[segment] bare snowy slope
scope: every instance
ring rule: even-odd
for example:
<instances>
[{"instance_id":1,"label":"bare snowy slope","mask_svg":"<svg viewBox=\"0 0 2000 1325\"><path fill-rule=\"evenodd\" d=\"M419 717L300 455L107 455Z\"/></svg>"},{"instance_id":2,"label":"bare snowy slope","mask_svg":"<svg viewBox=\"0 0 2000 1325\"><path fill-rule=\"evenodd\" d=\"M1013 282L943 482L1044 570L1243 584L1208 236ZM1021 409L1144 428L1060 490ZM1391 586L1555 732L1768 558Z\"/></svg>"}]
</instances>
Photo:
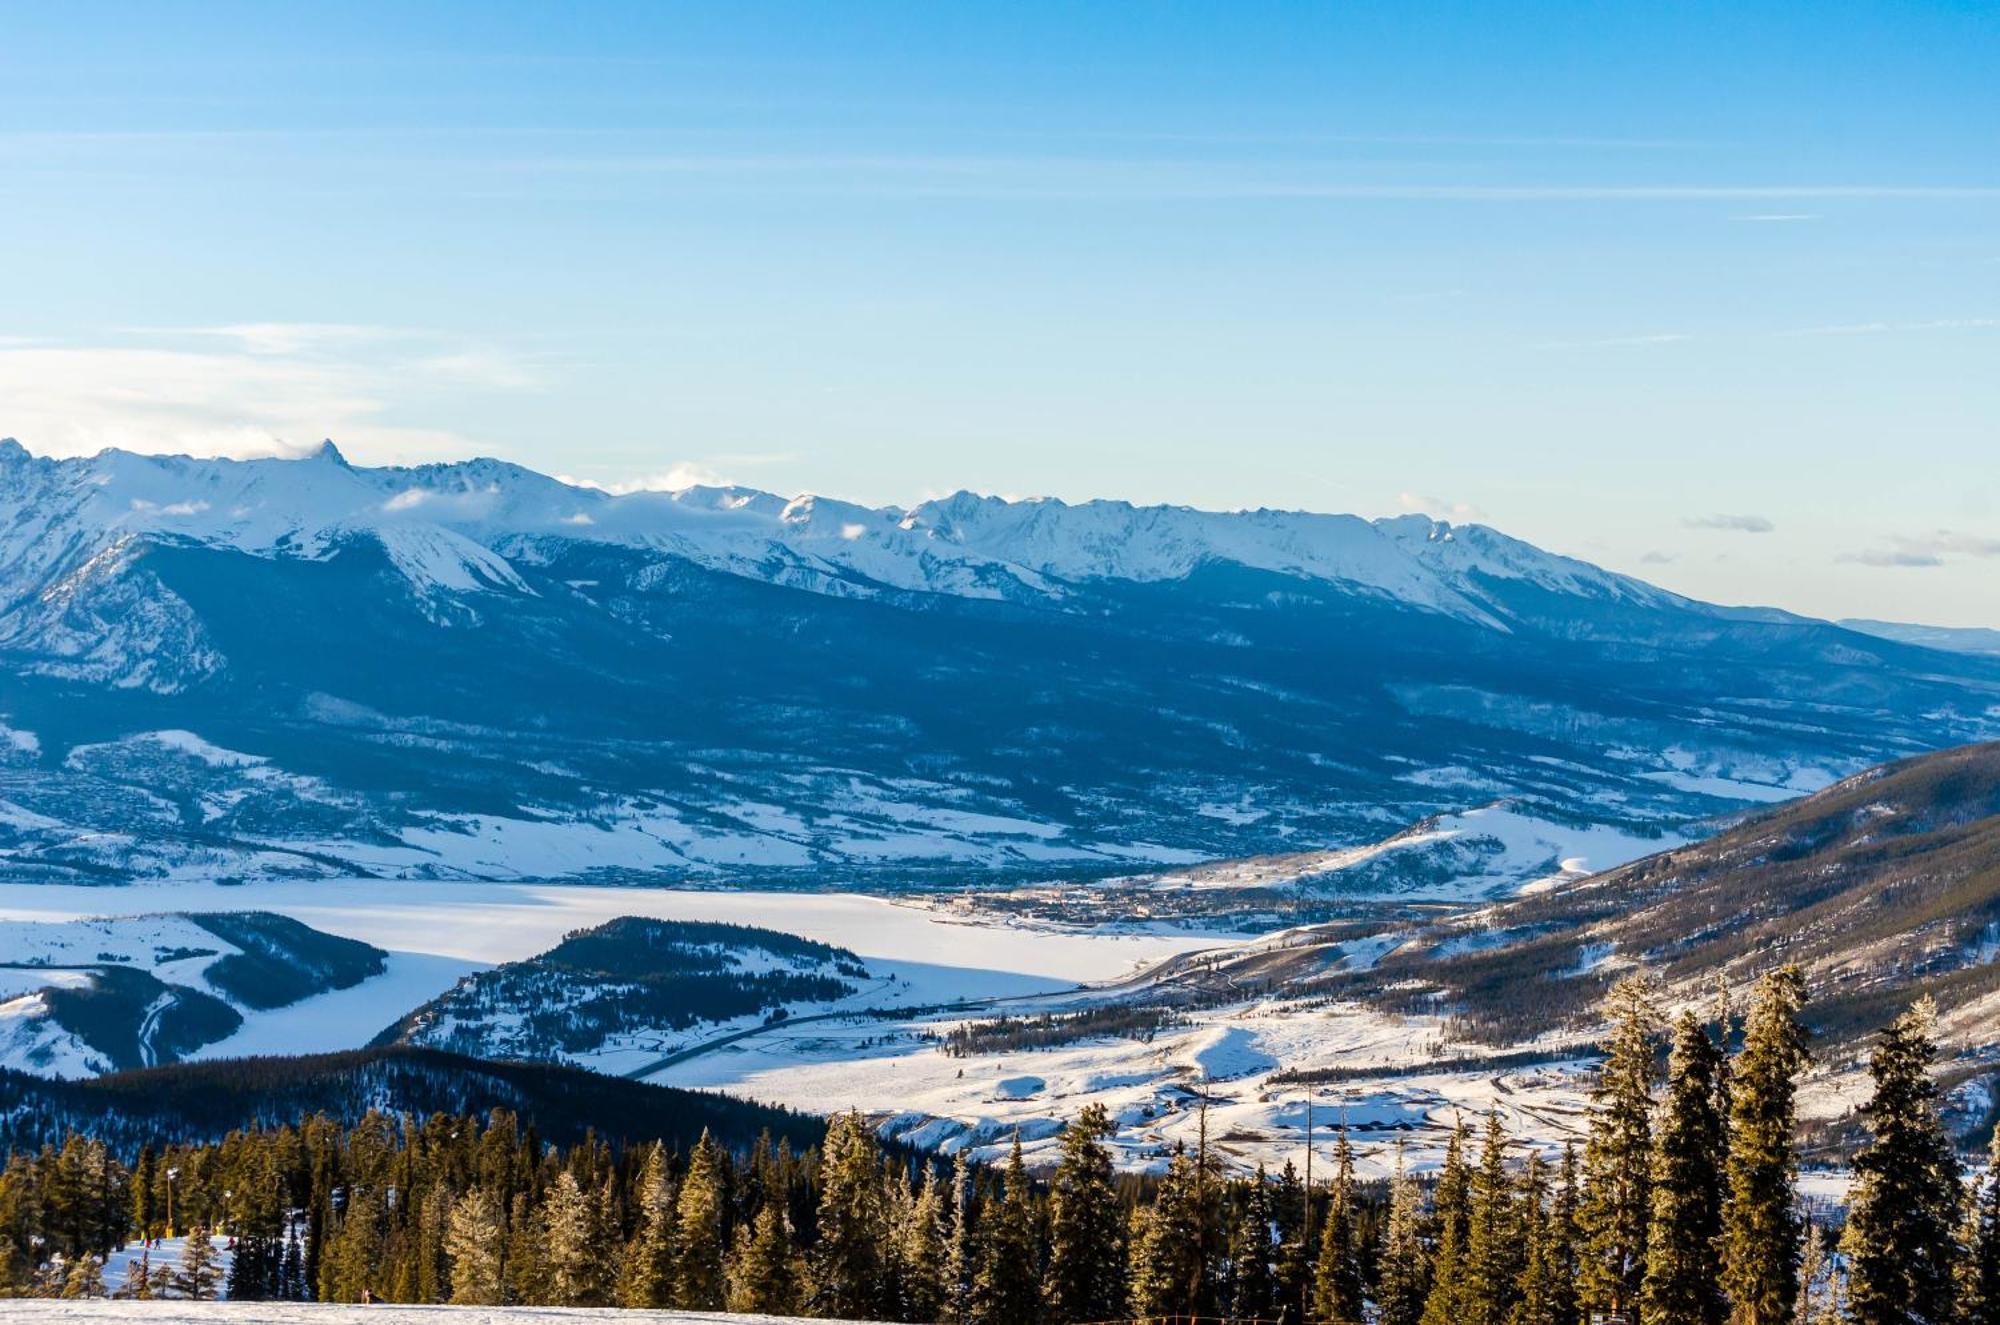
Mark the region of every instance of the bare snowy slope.
<instances>
[{"instance_id":1,"label":"bare snowy slope","mask_svg":"<svg viewBox=\"0 0 2000 1325\"><path fill-rule=\"evenodd\" d=\"M350 987L384 970L384 953L366 944L325 934L286 917L262 911L111 917L48 923L14 921L0 926L0 1066L45 1075L72 1077L172 1062L239 1029L245 1013L285 1008L314 994Z\"/></svg>"},{"instance_id":2,"label":"bare snowy slope","mask_svg":"<svg viewBox=\"0 0 2000 1325\"><path fill-rule=\"evenodd\" d=\"M1482 528L1427 520L953 496L902 510L717 487L615 496L493 461L380 470L349 465L330 444L309 459L236 462L117 453L53 461L0 442L0 870L13 878L250 877L351 874L497 878L854 871L890 882L953 867L1008 874L1117 873L1208 858L1363 845L1418 819L1507 799L1554 818L1646 837L1719 812L1796 793L1881 759L2000 733L2000 659L1948 655L1791 616L1703 605Z\"/></svg>"}]
</instances>

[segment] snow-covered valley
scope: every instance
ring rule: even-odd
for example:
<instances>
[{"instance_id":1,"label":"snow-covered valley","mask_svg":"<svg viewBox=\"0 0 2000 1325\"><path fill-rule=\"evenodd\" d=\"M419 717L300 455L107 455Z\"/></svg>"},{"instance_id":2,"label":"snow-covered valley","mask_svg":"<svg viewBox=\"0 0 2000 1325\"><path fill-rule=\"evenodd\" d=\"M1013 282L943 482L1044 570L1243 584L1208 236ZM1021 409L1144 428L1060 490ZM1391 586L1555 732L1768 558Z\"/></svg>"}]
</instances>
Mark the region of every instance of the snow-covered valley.
<instances>
[{"instance_id":1,"label":"snow-covered valley","mask_svg":"<svg viewBox=\"0 0 2000 1325\"><path fill-rule=\"evenodd\" d=\"M1108 876L1259 856L1361 850L1424 820L1501 806L1524 819L1656 842L1703 820L1807 791L1882 758L2000 732L2000 659L1922 648L1775 611L1699 603L1485 528L1430 520L953 496L896 509L716 487L617 496L490 460L409 468L352 466L331 446L309 459L231 462L123 453L54 461L0 443L0 876L25 880L443 878L924 887L942 872L999 883Z\"/></svg>"}]
</instances>

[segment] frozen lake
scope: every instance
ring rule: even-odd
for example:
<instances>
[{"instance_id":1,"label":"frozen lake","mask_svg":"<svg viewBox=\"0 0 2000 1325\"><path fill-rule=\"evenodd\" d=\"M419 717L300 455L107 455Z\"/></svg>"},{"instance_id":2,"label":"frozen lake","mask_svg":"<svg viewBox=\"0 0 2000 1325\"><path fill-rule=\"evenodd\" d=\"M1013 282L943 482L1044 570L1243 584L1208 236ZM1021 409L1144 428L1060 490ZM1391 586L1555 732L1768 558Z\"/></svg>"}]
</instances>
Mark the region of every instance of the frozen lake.
<instances>
[{"instance_id":1,"label":"frozen lake","mask_svg":"<svg viewBox=\"0 0 2000 1325\"><path fill-rule=\"evenodd\" d=\"M249 1014L240 1032L201 1051L200 1057L329 1051L360 1046L408 1010L446 990L468 972L543 952L569 933L620 916L740 923L772 929L846 947L902 982L895 1003L1035 994L1121 977L1162 958L1220 943L1215 935L1102 935L963 921L878 897L854 894L704 891L578 885L355 880L222 885L205 882L144 883L113 887L0 883L0 923L180 911L269 910L330 933L369 942L391 953L388 972L351 989L325 994L277 1011Z\"/></svg>"}]
</instances>

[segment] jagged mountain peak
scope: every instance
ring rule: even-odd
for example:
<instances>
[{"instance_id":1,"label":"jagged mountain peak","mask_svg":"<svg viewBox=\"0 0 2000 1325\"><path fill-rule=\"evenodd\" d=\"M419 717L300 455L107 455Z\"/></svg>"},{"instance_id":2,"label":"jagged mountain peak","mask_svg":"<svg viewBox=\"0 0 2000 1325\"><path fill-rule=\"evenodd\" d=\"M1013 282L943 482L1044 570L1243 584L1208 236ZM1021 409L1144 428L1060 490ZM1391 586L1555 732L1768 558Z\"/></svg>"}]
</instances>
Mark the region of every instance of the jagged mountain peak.
<instances>
[{"instance_id":1,"label":"jagged mountain peak","mask_svg":"<svg viewBox=\"0 0 2000 1325\"><path fill-rule=\"evenodd\" d=\"M513 539L553 539L653 548L734 573L851 594L881 588L983 598L1028 596L1061 602L1068 586L1106 580L1154 583L1184 578L1205 566L1222 563L1309 580L1502 629L1509 610L1477 577L1526 581L1554 591L1660 602L1669 594L1476 526L1455 527L1416 516L1371 521L1352 515L1264 509L1230 512L1102 499L1071 504L1048 496L1016 500L962 490L909 508L874 507L812 493L789 497L736 486L616 493L555 478L491 457L410 467L354 467L330 440L302 459L212 460L108 450L83 459L35 459L16 444L7 459L26 468L26 480L0 506L14 527L38 532L41 551L0 545L0 598L15 596L116 539L133 536L201 543L264 555L320 557L355 536L449 548L478 573L419 576L419 587L490 588L508 581L462 543L500 553Z\"/></svg>"}]
</instances>

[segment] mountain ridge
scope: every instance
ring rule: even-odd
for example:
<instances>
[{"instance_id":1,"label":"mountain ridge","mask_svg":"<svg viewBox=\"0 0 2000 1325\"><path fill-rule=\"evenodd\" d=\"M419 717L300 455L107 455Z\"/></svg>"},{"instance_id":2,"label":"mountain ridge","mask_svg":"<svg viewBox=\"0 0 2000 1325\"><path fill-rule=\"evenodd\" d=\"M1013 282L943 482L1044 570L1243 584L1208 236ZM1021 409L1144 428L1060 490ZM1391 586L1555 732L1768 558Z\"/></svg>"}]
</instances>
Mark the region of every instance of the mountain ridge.
<instances>
[{"instance_id":1,"label":"mountain ridge","mask_svg":"<svg viewBox=\"0 0 2000 1325\"><path fill-rule=\"evenodd\" d=\"M458 540L492 551L539 537L676 550L735 571L829 592L834 584L982 597L1033 596L1060 603L1067 584L1107 579L1146 582L1184 578L1203 562L1218 561L1346 585L1424 609L1507 629L1478 580L1515 580L1549 589L1694 609L1708 606L1475 525L1459 527L1418 514L1379 518L1266 508L1229 512L1101 499L1071 504L1052 497L1011 500L961 491L911 507L870 507L810 493L790 498L749 488L704 486L621 493L565 482L513 464L484 458L412 467L351 465L330 441L303 459L203 459L106 450L85 458L40 459L12 439L0 440L0 472L31 492L29 504L55 508L32 532L47 544L38 559L19 542L0 544L0 564L19 595L23 581L90 560L129 536L187 540L270 556L325 557L344 536L372 535L418 587L531 592L515 573Z\"/></svg>"},{"instance_id":2,"label":"mountain ridge","mask_svg":"<svg viewBox=\"0 0 2000 1325\"><path fill-rule=\"evenodd\" d=\"M1367 843L1424 818L1506 800L1649 837L1922 750L2000 735L2000 659L1932 651L1780 612L1705 605L1486 529L1428 520L949 496L904 510L720 488L612 495L494 460L375 470L351 465L331 445L302 460L200 460L109 451L69 461L37 458L15 443L0 454L0 869L17 878L380 876L655 879L782 874L807 883L857 869L883 885L935 883L938 869L1042 879Z\"/></svg>"}]
</instances>

